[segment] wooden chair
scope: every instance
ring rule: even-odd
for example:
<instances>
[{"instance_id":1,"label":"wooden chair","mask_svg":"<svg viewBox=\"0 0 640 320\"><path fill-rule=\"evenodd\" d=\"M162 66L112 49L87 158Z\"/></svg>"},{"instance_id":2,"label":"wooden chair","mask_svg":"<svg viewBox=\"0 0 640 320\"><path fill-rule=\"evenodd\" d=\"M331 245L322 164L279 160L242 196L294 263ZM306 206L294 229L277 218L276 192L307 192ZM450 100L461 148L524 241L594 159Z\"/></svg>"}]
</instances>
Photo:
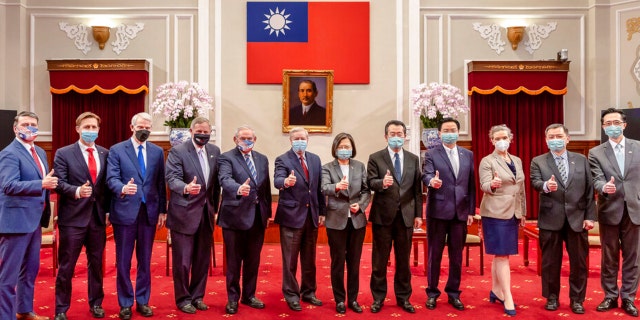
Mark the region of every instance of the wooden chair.
<instances>
[{"instance_id":1,"label":"wooden chair","mask_svg":"<svg viewBox=\"0 0 640 320\"><path fill-rule=\"evenodd\" d=\"M594 222L594 228L588 231L588 240L589 248L601 248L601 243L599 233L599 224L596 220L596 222ZM588 271L589 263L589 254L587 254L587 269Z\"/></svg>"},{"instance_id":2,"label":"wooden chair","mask_svg":"<svg viewBox=\"0 0 640 320\"><path fill-rule=\"evenodd\" d=\"M171 233L169 229L167 229L166 248L166 276L170 275L171 260L170 254L170 250L172 246ZM211 256L211 261L209 269L209 276L213 276L213 268L217 267L216 263L215 252L215 242L212 237Z\"/></svg>"},{"instance_id":3,"label":"wooden chair","mask_svg":"<svg viewBox=\"0 0 640 320\"><path fill-rule=\"evenodd\" d=\"M50 201L51 213L48 226L42 228L41 248L52 248L53 252L53 275L55 278L56 274L58 265L58 256L57 233L56 229L57 225L57 218L56 201Z\"/></svg>"}]
</instances>

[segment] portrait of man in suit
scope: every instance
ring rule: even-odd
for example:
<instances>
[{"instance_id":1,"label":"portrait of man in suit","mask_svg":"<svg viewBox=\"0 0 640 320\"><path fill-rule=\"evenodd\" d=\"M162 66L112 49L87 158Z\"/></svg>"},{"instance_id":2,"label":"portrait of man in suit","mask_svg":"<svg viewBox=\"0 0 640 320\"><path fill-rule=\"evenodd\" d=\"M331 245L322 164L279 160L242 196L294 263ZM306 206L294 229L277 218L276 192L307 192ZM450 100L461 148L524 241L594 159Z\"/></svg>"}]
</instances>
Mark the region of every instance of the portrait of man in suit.
<instances>
[{"instance_id":1,"label":"portrait of man in suit","mask_svg":"<svg viewBox=\"0 0 640 320\"><path fill-rule=\"evenodd\" d=\"M49 199L50 192L58 186L58 178L53 175L54 170L49 171L45 151L33 143L38 134L38 117L34 112L22 111L14 118L13 127L15 139L0 152L0 183L3 187L0 191L0 271L0 319L24 319L46 320L50 318L35 314L33 308L34 286L40 263L41 227L46 227L49 223L51 211Z\"/></svg>"},{"instance_id":2,"label":"portrait of man in suit","mask_svg":"<svg viewBox=\"0 0 640 320\"><path fill-rule=\"evenodd\" d=\"M318 94L318 90L315 80L306 79L299 82L297 92L297 96L300 103L289 109L289 124L298 126L303 125L318 125L322 126L326 125L326 109L316 101Z\"/></svg>"},{"instance_id":3,"label":"portrait of man in suit","mask_svg":"<svg viewBox=\"0 0 640 320\"><path fill-rule=\"evenodd\" d=\"M227 260L226 279L227 297L228 301L225 310L228 314L236 314L238 307L238 301L253 308L264 309L264 303L255 296L256 292L260 256L264 240L265 230L268 225L268 219L272 216L271 201L271 185L269 171L269 162L266 156L254 150L257 138L253 129L248 126L242 126L237 129L233 139L235 147L221 155L219 162L219 178L222 189L222 200L217 224L222 227ZM242 290L239 286L242 277Z\"/></svg>"},{"instance_id":4,"label":"portrait of man in suit","mask_svg":"<svg viewBox=\"0 0 640 320\"><path fill-rule=\"evenodd\" d=\"M370 190L375 192L371 206L369 219L372 223L373 242L372 247L372 271L370 283L370 288L374 300L371 306L371 312L376 313L383 307L387 292L387 266L392 246L394 247L395 265L394 287L397 305L407 312L414 313L415 309L409 300L412 293L410 266L409 268L411 243L414 228L421 227L423 214L422 205L422 187L419 157L403 149L406 133L406 126L402 121L392 120L386 123L384 136L387 143L385 148L370 155L367 167L367 179Z\"/></svg>"},{"instance_id":5,"label":"portrait of man in suit","mask_svg":"<svg viewBox=\"0 0 640 320\"><path fill-rule=\"evenodd\" d=\"M211 261L211 248L213 240L214 222L214 216L217 211L220 188L218 182L218 161L220 154L219 148L213 144L209 143L211 132L210 120L203 117L197 117L191 122L190 129L191 139L171 149L167 158L165 175L167 184L170 190L170 198L167 217L167 226L171 231L172 251L172 272L174 284L174 293L176 304L179 310L188 314L194 314L197 310L206 311L209 307L203 301L208 277L207 275Z\"/></svg>"},{"instance_id":6,"label":"portrait of man in suit","mask_svg":"<svg viewBox=\"0 0 640 320\"><path fill-rule=\"evenodd\" d=\"M438 288L441 266L445 244L448 244L449 266L449 277L444 289L448 296L448 303L458 310L464 310L464 305L460 298L460 286L462 271L462 255L467 233L467 226L472 224L475 213L475 175L473 153L467 149L457 146L458 135L460 127L458 120L451 118L444 118L438 125L438 131L442 143L427 151L423 167L422 181L428 188L428 197L426 211L427 223L428 251L429 261L427 267L427 279L428 283L426 307L431 310L436 308L437 299L441 293Z\"/></svg>"},{"instance_id":7,"label":"portrait of man in suit","mask_svg":"<svg viewBox=\"0 0 640 320\"><path fill-rule=\"evenodd\" d=\"M57 150L54 159L54 170L59 182L56 191L58 195L58 215L59 245L61 249L58 253L59 268L56 279L55 294L56 303L55 310L55 320L67 320L66 313L70 306L72 293L72 280L76 264L84 245L87 257L88 306L93 317L100 318L106 316L101 304L104 298L103 281L103 254L106 242L106 228L111 198L106 182L106 166L108 150L96 144L102 119L94 113L84 112L77 117L75 129L79 136L78 141Z\"/></svg>"},{"instance_id":8,"label":"portrait of man in suit","mask_svg":"<svg viewBox=\"0 0 640 320\"><path fill-rule=\"evenodd\" d=\"M560 283L563 254L563 242L566 246L570 264L569 287L570 306L573 313L581 314L585 312L583 305L586 296L588 271L587 258L589 253L588 230L593 229L596 216L593 185L589 165L586 157L581 154L570 152L566 148L570 138L568 129L562 124L556 123L548 126L545 131L545 140L550 151L532 159L530 170L530 178L532 186L539 194L539 207L538 222L540 247L542 251L541 274L542 294L547 300L545 310L554 311L559 308Z\"/></svg>"},{"instance_id":9,"label":"portrait of man in suit","mask_svg":"<svg viewBox=\"0 0 640 320\"><path fill-rule=\"evenodd\" d=\"M126 320L132 317L132 306L135 299L137 312L146 317L153 316L153 311L149 304L151 281L150 266L153 243L156 229L164 226L166 219L166 197L164 155L162 148L148 141L152 124L152 118L150 114L143 112L132 116L130 128L132 137L111 147L107 160L107 184L113 195L110 213L110 220L113 226L115 243L117 276L116 281L118 300L120 306L119 317ZM131 263L134 247L136 252L137 270L135 292L130 277Z\"/></svg>"}]
</instances>

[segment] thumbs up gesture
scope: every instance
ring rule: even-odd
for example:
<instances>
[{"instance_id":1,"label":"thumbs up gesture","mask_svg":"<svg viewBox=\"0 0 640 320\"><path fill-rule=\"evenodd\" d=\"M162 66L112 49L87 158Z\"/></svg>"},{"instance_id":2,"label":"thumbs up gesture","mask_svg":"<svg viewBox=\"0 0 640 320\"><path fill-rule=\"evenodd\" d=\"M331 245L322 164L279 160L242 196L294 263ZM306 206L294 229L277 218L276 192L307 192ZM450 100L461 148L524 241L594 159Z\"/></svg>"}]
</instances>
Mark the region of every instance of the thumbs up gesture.
<instances>
[{"instance_id":1,"label":"thumbs up gesture","mask_svg":"<svg viewBox=\"0 0 640 320\"><path fill-rule=\"evenodd\" d=\"M612 175L610 179L603 187L603 192L608 194L612 194L616 192L615 179Z\"/></svg>"},{"instance_id":2,"label":"thumbs up gesture","mask_svg":"<svg viewBox=\"0 0 640 320\"><path fill-rule=\"evenodd\" d=\"M383 179L383 188L387 188L393 184L393 177L390 172L391 171L387 170L385 175Z\"/></svg>"},{"instance_id":3,"label":"thumbs up gesture","mask_svg":"<svg viewBox=\"0 0 640 320\"><path fill-rule=\"evenodd\" d=\"M199 193L201 189L201 185L197 183L197 178L198 177L194 176L192 181L185 186L185 193L188 194L194 195Z\"/></svg>"},{"instance_id":4,"label":"thumbs up gesture","mask_svg":"<svg viewBox=\"0 0 640 320\"><path fill-rule=\"evenodd\" d=\"M239 187L237 192L238 194L243 196L247 196L250 194L250 190L251 188L249 182L250 184L250 178L247 178L245 182Z\"/></svg>"},{"instance_id":5,"label":"thumbs up gesture","mask_svg":"<svg viewBox=\"0 0 640 320\"><path fill-rule=\"evenodd\" d=\"M135 183L134 178L131 178L129 182L123 187L123 194L130 195L136 194L137 192L137 186Z\"/></svg>"},{"instance_id":6,"label":"thumbs up gesture","mask_svg":"<svg viewBox=\"0 0 640 320\"><path fill-rule=\"evenodd\" d=\"M91 196L92 192L92 188L89 181L88 180L81 186L80 187L79 194L80 198L87 198Z\"/></svg>"},{"instance_id":7,"label":"thumbs up gesture","mask_svg":"<svg viewBox=\"0 0 640 320\"><path fill-rule=\"evenodd\" d=\"M336 191L345 190L347 190L349 186L349 183L347 179L348 179L346 175L341 179L341 181L336 184Z\"/></svg>"},{"instance_id":8,"label":"thumbs up gesture","mask_svg":"<svg viewBox=\"0 0 640 320\"><path fill-rule=\"evenodd\" d=\"M553 174L547 182L547 187L550 192L558 191L557 190L558 186L554 175Z\"/></svg>"},{"instance_id":9,"label":"thumbs up gesture","mask_svg":"<svg viewBox=\"0 0 640 320\"><path fill-rule=\"evenodd\" d=\"M294 170L292 170L290 174L286 179L285 177L285 182L284 182L286 187L290 187L295 185L296 182L296 178Z\"/></svg>"},{"instance_id":10,"label":"thumbs up gesture","mask_svg":"<svg viewBox=\"0 0 640 320\"><path fill-rule=\"evenodd\" d=\"M493 178L490 183L491 190L492 189L496 189L500 188L502 183L502 179L499 176L497 171L495 171L494 174Z\"/></svg>"},{"instance_id":11,"label":"thumbs up gesture","mask_svg":"<svg viewBox=\"0 0 640 320\"><path fill-rule=\"evenodd\" d=\"M42 188L45 189L52 190L56 188L58 183L58 178L54 176L53 177L54 171L53 169L43 178L42 183Z\"/></svg>"},{"instance_id":12,"label":"thumbs up gesture","mask_svg":"<svg viewBox=\"0 0 640 320\"><path fill-rule=\"evenodd\" d=\"M429 184L431 187L435 189L439 189L442 185L442 181L439 177L439 172L440 171L436 170L435 175L430 181Z\"/></svg>"}]
</instances>

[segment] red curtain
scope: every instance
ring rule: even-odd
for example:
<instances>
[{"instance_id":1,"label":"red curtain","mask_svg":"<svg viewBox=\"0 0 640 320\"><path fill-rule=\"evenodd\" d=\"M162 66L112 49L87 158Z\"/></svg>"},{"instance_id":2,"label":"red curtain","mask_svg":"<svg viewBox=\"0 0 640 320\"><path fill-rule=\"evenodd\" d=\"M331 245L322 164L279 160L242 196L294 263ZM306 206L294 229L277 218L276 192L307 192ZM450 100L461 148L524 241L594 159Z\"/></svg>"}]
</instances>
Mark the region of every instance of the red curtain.
<instances>
[{"instance_id":1,"label":"red curtain","mask_svg":"<svg viewBox=\"0 0 640 320\"><path fill-rule=\"evenodd\" d=\"M96 143L107 148L118 142L125 140L131 136L130 125L131 118L137 113L144 111L146 91L135 94L131 94L121 91L110 94L104 94L97 91L86 94L82 94L72 90L64 94L52 94L52 145L54 153L59 148L77 141L79 137L75 129L77 116L84 112L89 111L94 113L101 117L101 129Z\"/></svg>"},{"instance_id":2,"label":"red curtain","mask_svg":"<svg viewBox=\"0 0 640 320\"><path fill-rule=\"evenodd\" d=\"M563 114L563 96L546 92L536 95L529 95L523 92L512 95L508 95L498 92L487 95L473 93L470 98L471 108L472 149L475 157L475 166L478 167L481 159L494 151L488 135L490 128L494 125L505 124L512 130L514 137L509 149L510 153L522 159L525 178L527 201L527 219L536 219L538 215L538 195L531 189L529 176L530 172L530 163L533 157L548 152L545 141L544 130L551 123L564 123ZM478 188L477 192L478 206L482 198L482 191Z\"/></svg>"}]
</instances>

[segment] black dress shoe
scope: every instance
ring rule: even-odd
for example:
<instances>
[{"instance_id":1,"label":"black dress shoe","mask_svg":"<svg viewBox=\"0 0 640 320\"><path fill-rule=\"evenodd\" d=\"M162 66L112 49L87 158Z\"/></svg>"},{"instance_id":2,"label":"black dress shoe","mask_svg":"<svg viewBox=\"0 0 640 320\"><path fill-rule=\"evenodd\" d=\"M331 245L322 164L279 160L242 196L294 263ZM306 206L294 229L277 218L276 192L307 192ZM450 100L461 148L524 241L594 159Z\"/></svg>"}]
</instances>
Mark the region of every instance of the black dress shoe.
<instances>
[{"instance_id":1,"label":"black dress shoe","mask_svg":"<svg viewBox=\"0 0 640 320\"><path fill-rule=\"evenodd\" d=\"M249 306L256 309L261 309L265 308L265 306L263 302L257 298L256 297L252 297L246 300L241 300L241 303Z\"/></svg>"},{"instance_id":2,"label":"black dress shoe","mask_svg":"<svg viewBox=\"0 0 640 320\"><path fill-rule=\"evenodd\" d=\"M238 302L234 301L228 301L228 302L225 307L225 310L227 314L236 314L238 310Z\"/></svg>"},{"instance_id":3,"label":"black dress shoe","mask_svg":"<svg viewBox=\"0 0 640 320\"><path fill-rule=\"evenodd\" d=\"M584 314L585 312L585 310L581 302L573 301L572 301L570 306L573 313L578 314Z\"/></svg>"},{"instance_id":4,"label":"black dress shoe","mask_svg":"<svg viewBox=\"0 0 640 320\"><path fill-rule=\"evenodd\" d=\"M59 313L55 315L54 320L68 320L68 319L65 313Z\"/></svg>"},{"instance_id":5,"label":"black dress shoe","mask_svg":"<svg viewBox=\"0 0 640 320\"><path fill-rule=\"evenodd\" d=\"M384 304L383 301L375 300L374 300L370 308L371 312L374 313L378 313L381 309Z\"/></svg>"},{"instance_id":6,"label":"black dress shoe","mask_svg":"<svg viewBox=\"0 0 640 320\"><path fill-rule=\"evenodd\" d=\"M197 310L204 311L209 309L209 306L205 304L202 300L197 300L193 302L192 301L192 306L196 308Z\"/></svg>"},{"instance_id":7,"label":"black dress shoe","mask_svg":"<svg viewBox=\"0 0 640 320\"><path fill-rule=\"evenodd\" d=\"M101 318L105 317L105 312L103 308L99 305L95 305L95 306L90 307L90 311L93 317L96 318Z\"/></svg>"},{"instance_id":8,"label":"black dress shoe","mask_svg":"<svg viewBox=\"0 0 640 320\"><path fill-rule=\"evenodd\" d=\"M607 311L614 308L617 308L618 306L617 298L606 298L597 306L596 310L602 312Z\"/></svg>"},{"instance_id":9,"label":"black dress shoe","mask_svg":"<svg viewBox=\"0 0 640 320\"><path fill-rule=\"evenodd\" d=\"M184 306L180 307L179 306L180 311L188 314L195 314L197 310L196 310L195 306L194 306L190 304L185 304Z\"/></svg>"},{"instance_id":10,"label":"black dress shoe","mask_svg":"<svg viewBox=\"0 0 640 320\"><path fill-rule=\"evenodd\" d=\"M405 311L411 313L415 313L415 309L412 304L408 301L405 301L401 303L398 303L398 307L399 306Z\"/></svg>"},{"instance_id":11,"label":"black dress shoe","mask_svg":"<svg viewBox=\"0 0 640 320\"><path fill-rule=\"evenodd\" d=\"M320 300L315 296L311 296L309 297L302 297L302 301L309 303L316 306L322 306L322 301Z\"/></svg>"},{"instance_id":12,"label":"black dress shoe","mask_svg":"<svg viewBox=\"0 0 640 320\"><path fill-rule=\"evenodd\" d=\"M558 299L549 298L546 303L545 305L545 309L549 311L555 311L559 308L559 304ZM572 305L573 307L573 304Z\"/></svg>"},{"instance_id":13,"label":"black dress shoe","mask_svg":"<svg viewBox=\"0 0 640 320\"><path fill-rule=\"evenodd\" d=\"M437 302L435 297L429 297L427 300L425 306L426 304L427 309L432 310L436 308Z\"/></svg>"},{"instance_id":14,"label":"black dress shoe","mask_svg":"<svg viewBox=\"0 0 640 320\"><path fill-rule=\"evenodd\" d=\"M346 307L344 303L345 302L340 302L336 304L336 312L338 312L340 314L345 314L346 312Z\"/></svg>"},{"instance_id":15,"label":"black dress shoe","mask_svg":"<svg viewBox=\"0 0 640 320\"><path fill-rule=\"evenodd\" d=\"M459 298L453 298L449 297L448 299L448 303L450 304L456 309L461 311L465 309L464 305Z\"/></svg>"},{"instance_id":16,"label":"black dress shoe","mask_svg":"<svg viewBox=\"0 0 640 320\"><path fill-rule=\"evenodd\" d=\"M118 315L120 319L126 320L130 320L132 315L131 308L132 307L121 307Z\"/></svg>"},{"instance_id":17,"label":"black dress shoe","mask_svg":"<svg viewBox=\"0 0 640 320\"><path fill-rule=\"evenodd\" d=\"M353 301L348 304L350 305L348 305L351 310L357 313L362 313L363 311L361 307L358 303L357 301Z\"/></svg>"},{"instance_id":18,"label":"black dress shoe","mask_svg":"<svg viewBox=\"0 0 640 320\"><path fill-rule=\"evenodd\" d=\"M638 317L638 310L631 299L622 299L622 309L628 314L635 317Z\"/></svg>"},{"instance_id":19,"label":"black dress shoe","mask_svg":"<svg viewBox=\"0 0 640 320\"><path fill-rule=\"evenodd\" d=\"M136 312L140 313L143 317L149 317L153 316L153 311L148 304L137 304L136 307Z\"/></svg>"},{"instance_id":20,"label":"black dress shoe","mask_svg":"<svg viewBox=\"0 0 640 320\"><path fill-rule=\"evenodd\" d=\"M300 311L303 309L298 301L287 301L287 304L290 309L294 311Z\"/></svg>"}]
</instances>

